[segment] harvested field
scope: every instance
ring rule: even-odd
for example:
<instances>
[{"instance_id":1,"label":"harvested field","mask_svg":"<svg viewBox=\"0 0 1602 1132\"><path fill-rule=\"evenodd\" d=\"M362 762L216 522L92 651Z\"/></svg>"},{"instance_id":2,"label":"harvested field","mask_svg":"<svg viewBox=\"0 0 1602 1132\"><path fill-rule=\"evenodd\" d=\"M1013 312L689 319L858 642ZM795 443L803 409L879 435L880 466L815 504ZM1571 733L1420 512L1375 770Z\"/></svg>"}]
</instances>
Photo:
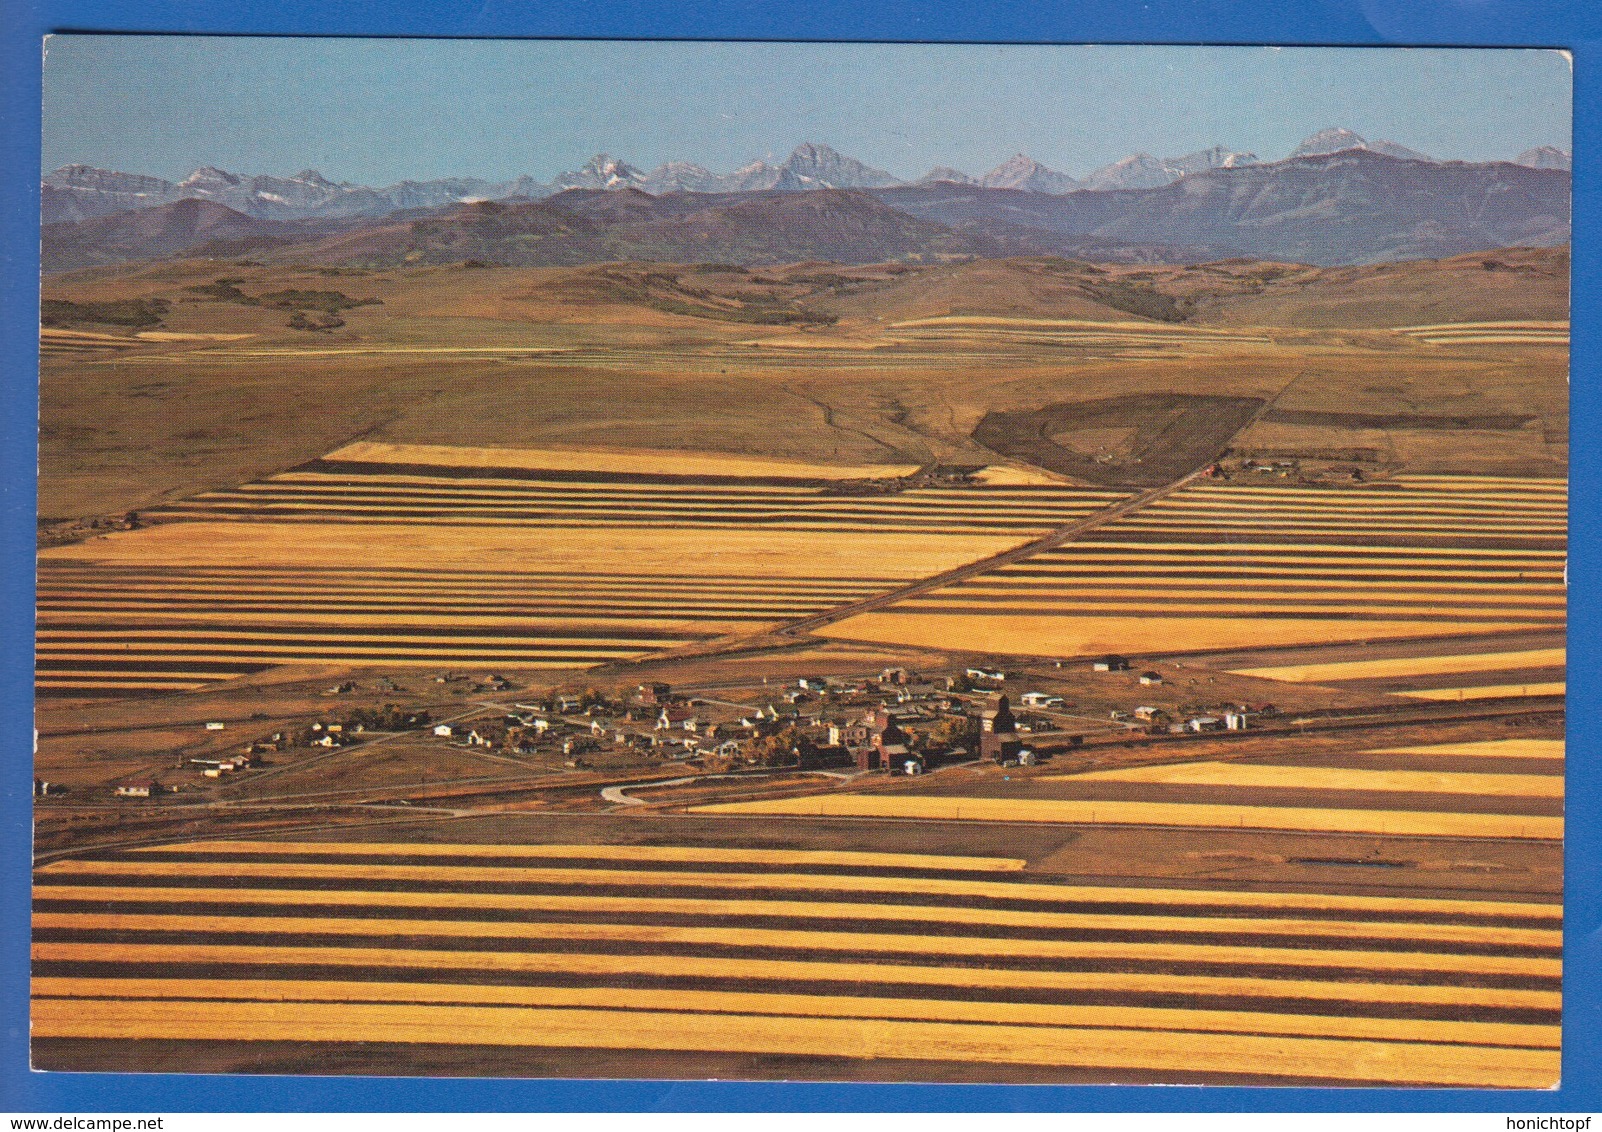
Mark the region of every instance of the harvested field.
<instances>
[{"instance_id":1,"label":"harvested field","mask_svg":"<svg viewBox=\"0 0 1602 1132\"><path fill-rule=\"evenodd\" d=\"M1419 836L1561 840L1563 777L1547 769L1563 757L1560 740L1501 740L1488 742L1342 753L1326 749L1236 759L1147 765L1009 780L927 781L918 792L841 793L699 807L700 812L800 814L958 821L1004 821L1290 830ZM1457 756L1510 759L1508 773L1440 766L1441 759ZM1525 774L1520 759L1542 759Z\"/></svg>"},{"instance_id":2,"label":"harvested field","mask_svg":"<svg viewBox=\"0 0 1602 1132\"><path fill-rule=\"evenodd\" d=\"M1236 763L1202 762L1097 771L1051 780L1072 781L1148 782L1219 786L1276 787L1302 789L1337 789L1560 798L1563 794L1563 777L1546 775L1454 773L1404 770L1381 771Z\"/></svg>"},{"instance_id":3,"label":"harvested field","mask_svg":"<svg viewBox=\"0 0 1602 1132\"><path fill-rule=\"evenodd\" d=\"M1557 840L1562 836L1561 817L1489 814L1465 814L1388 810L1360 810L1193 803L1102 800L1027 800L850 794L697 806L695 813L753 813L936 820L1200 826L1424 836L1446 836Z\"/></svg>"},{"instance_id":4,"label":"harvested field","mask_svg":"<svg viewBox=\"0 0 1602 1132\"><path fill-rule=\"evenodd\" d=\"M1470 687L1419 689L1403 691L1398 694L1415 698L1433 700L1462 701L1481 699L1541 696L1563 696L1566 691L1566 682L1537 682L1521 684L1485 685Z\"/></svg>"},{"instance_id":5,"label":"harvested field","mask_svg":"<svg viewBox=\"0 0 1602 1132\"><path fill-rule=\"evenodd\" d=\"M1384 754L1431 755L1466 757L1557 759L1564 758L1564 742L1560 740L1530 739L1513 739L1476 742L1437 744L1409 747L1387 748L1374 752Z\"/></svg>"},{"instance_id":6,"label":"harvested field","mask_svg":"<svg viewBox=\"0 0 1602 1132\"><path fill-rule=\"evenodd\" d=\"M1232 670L1237 674L1277 680L1318 683L1327 681L1430 674L1479 672L1524 667L1561 666L1565 660L1565 648L1436 656L1388 658L1383 659L1241 669Z\"/></svg>"},{"instance_id":7,"label":"harvested field","mask_svg":"<svg viewBox=\"0 0 1602 1132\"><path fill-rule=\"evenodd\" d=\"M665 846L332 844L305 842L203 842L47 865L36 872L33 970L34 1063L46 1068L70 1040L80 1056L97 1042L245 1043L268 1054L271 1042L397 1043L400 1058L408 1044L635 1051L648 1068L652 1051L734 1051L816 1058L902 1058L916 1062L1038 1066L1038 1080L1088 1072L1109 1081L1135 1071L1157 1080L1199 1072L1281 1081L1540 1087L1556 1080L1560 907L1549 903L1039 883L1004 859Z\"/></svg>"},{"instance_id":8,"label":"harvested field","mask_svg":"<svg viewBox=\"0 0 1602 1132\"><path fill-rule=\"evenodd\" d=\"M1297 487L1202 481L1107 523L1086 536L986 573L835 624L825 631L830 637L924 646L960 638L992 651L1034 656L1073 656L1099 652L1162 653L1430 637L1562 628L1565 616L1566 482L1555 480L1412 476L1347 487ZM1551 661L1544 651L1539 657L1457 662L1485 665L1499 686L1508 667Z\"/></svg>"},{"instance_id":9,"label":"harvested field","mask_svg":"<svg viewBox=\"0 0 1602 1132\"><path fill-rule=\"evenodd\" d=\"M638 449L612 451L590 448L550 448L524 449L469 447L358 441L328 454L326 460L370 464L441 466L459 468L561 469L584 472L735 478L787 478L801 480L839 480L910 475L918 470L918 465L862 465L848 466L714 454L700 454Z\"/></svg>"},{"instance_id":10,"label":"harvested field","mask_svg":"<svg viewBox=\"0 0 1602 1132\"><path fill-rule=\"evenodd\" d=\"M993 451L1093 483L1149 487L1172 481L1215 458L1241 428L1251 421L1264 403L1259 398L1177 395L1136 395L1092 401L1059 403L1034 410L994 411L985 415L974 429L973 440ZM1121 434L1110 447L1098 442L1112 430Z\"/></svg>"},{"instance_id":11,"label":"harvested field","mask_svg":"<svg viewBox=\"0 0 1602 1132\"><path fill-rule=\"evenodd\" d=\"M144 512L170 522L42 552L38 588L38 688L45 693L75 695L187 690L281 664L463 666L524 670L581 668L821 612L991 553L1110 504L1119 494L1048 484L975 485L858 496L831 489L847 470L793 462L556 452L363 443L293 472Z\"/></svg>"}]
</instances>

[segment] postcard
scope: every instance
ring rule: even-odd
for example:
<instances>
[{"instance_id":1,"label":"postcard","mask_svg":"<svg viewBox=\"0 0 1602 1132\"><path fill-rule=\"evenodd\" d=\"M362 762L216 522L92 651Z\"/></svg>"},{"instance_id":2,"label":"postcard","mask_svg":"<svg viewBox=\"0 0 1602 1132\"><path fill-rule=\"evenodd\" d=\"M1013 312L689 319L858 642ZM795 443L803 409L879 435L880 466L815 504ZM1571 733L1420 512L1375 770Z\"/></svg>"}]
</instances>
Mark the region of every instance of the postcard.
<instances>
[{"instance_id":1,"label":"postcard","mask_svg":"<svg viewBox=\"0 0 1602 1132\"><path fill-rule=\"evenodd\" d=\"M31 1060L43 1071L918 1082L1553 1088L1561 1045L1571 66L1561 51L59 36L45 46Z\"/></svg>"}]
</instances>

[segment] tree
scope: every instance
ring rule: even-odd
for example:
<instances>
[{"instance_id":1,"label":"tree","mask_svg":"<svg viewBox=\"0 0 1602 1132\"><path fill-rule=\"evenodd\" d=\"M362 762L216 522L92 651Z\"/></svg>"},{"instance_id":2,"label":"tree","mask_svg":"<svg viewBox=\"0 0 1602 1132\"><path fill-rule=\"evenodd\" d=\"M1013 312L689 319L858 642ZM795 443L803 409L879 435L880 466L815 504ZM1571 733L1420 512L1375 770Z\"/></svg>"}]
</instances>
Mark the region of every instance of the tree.
<instances>
[{"instance_id":1,"label":"tree","mask_svg":"<svg viewBox=\"0 0 1602 1132\"><path fill-rule=\"evenodd\" d=\"M978 719L964 714L944 717L918 739L916 746L921 750L939 752L955 747L974 748L979 741L980 723Z\"/></svg>"}]
</instances>

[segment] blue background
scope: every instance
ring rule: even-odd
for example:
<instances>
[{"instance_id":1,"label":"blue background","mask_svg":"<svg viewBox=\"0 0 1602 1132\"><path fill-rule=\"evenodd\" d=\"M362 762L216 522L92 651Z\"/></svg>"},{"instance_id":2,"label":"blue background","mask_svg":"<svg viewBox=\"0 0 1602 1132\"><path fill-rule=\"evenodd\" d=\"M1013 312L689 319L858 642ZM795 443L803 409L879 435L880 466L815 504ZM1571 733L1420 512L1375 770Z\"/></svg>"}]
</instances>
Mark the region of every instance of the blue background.
<instances>
[{"instance_id":1,"label":"blue background","mask_svg":"<svg viewBox=\"0 0 1602 1132\"><path fill-rule=\"evenodd\" d=\"M935 0L814 0L773 7L756 0L688 3L613 2L600 11L583 2L535 3L509 0L390 0L386 3L235 0L0 0L0 373L5 393L0 435L0 862L0 1110L28 1112L687 1110L1019 1110L1158 1111L1317 1110L1575 1112L1602 1109L1598 1065L1602 1058L1602 994L1598 931L1602 916L1602 831L1596 822L1599 769L1591 763L1602 729L1596 683L1597 532L1588 522L1599 500L1598 350L1593 311L1602 294L1596 220L1602 53L1602 8L1586 0L1114 0L940 3ZM30 858L32 590L36 427L40 37L52 31L264 34L1116 43L1540 46L1573 50L1575 86L1574 274L1572 534L1569 749L1563 1086L1550 1093L1400 1090L756 1084L721 1082L600 1082L35 1074L27 1070L28 864Z\"/></svg>"}]
</instances>

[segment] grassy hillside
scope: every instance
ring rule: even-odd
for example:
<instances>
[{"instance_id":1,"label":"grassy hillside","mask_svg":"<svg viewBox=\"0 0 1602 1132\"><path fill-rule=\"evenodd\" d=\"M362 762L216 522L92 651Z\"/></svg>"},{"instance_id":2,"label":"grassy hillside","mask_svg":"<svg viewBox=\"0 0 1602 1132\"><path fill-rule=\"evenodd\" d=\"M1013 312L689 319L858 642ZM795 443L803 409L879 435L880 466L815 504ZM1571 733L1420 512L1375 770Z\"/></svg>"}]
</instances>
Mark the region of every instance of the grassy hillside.
<instances>
[{"instance_id":1,"label":"grassy hillside","mask_svg":"<svg viewBox=\"0 0 1602 1132\"><path fill-rule=\"evenodd\" d=\"M43 383L41 514L56 520L106 514L238 483L314 458L355 437L512 447L542 444L696 450L850 463L984 462L996 457L971 438L983 416L1135 394L1261 398L1275 406L1244 438L1264 450L1373 451L1382 466L1561 474L1566 454L1567 355L1562 327L1469 336L1396 330L1433 323L1559 322L1567 317L1567 250L1512 249L1439 261L1332 269L1239 260L1185 267L1093 264L1050 258L848 267L813 261L772 268L639 263L532 269L446 265L375 270L193 260L93 269L48 279ZM1120 438L1069 437L1068 447L1099 457ZM160 321L125 319L134 304Z\"/></svg>"}]
</instances>

